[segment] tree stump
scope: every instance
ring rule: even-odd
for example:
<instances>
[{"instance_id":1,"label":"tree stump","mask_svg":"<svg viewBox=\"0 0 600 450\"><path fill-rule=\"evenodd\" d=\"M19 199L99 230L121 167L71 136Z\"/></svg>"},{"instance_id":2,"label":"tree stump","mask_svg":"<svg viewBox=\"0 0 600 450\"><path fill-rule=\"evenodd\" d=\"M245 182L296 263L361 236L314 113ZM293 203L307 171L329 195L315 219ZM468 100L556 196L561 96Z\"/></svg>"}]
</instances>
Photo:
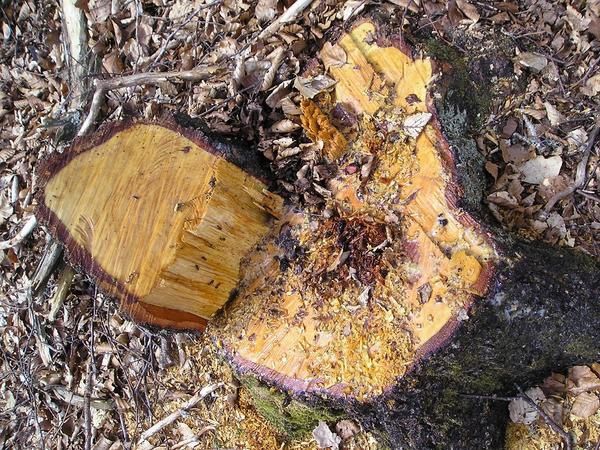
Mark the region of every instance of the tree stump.
<instances>
[{"instance_id":1,"label":"tree stump","mask_svg":"<svg viewBox=\"0 0 600 450\"><path fill-rule=\"evenodd\" d=\"M382 431L392 448L501 448L506 420L506 404L468 396L515 393L515 383L529 385L552 369L598 360L599 350L596 335L600 322L600 268L592 259L572 251L517 241L463 209L463 174L456 163L466 149L451 148L435 111L432 90L437 68L429 58L414 57L405 43L371 20L363 20L323 49L321 57L336 82L334 91L302 101L302 124L309 138L322 143L323 157L337 166L337 175L327 184L327 208L319 215L290 204L282 208L280 198L266 191L266 184L255 177L247 160L234 164L214 141L165 124L131 124L108 129L85 144L78 142L68 154L51 160L42 171L44 185L39 214L66 246L72 262L89 272L106 291L116 296L135 318L158 326L201 329L212 316L208 331L263 405L261 409L289 431L310 425L326 411L341 411L359 419L368 428ZM264 382L285 394L269 394L256 381ZM324 70L312 63L305 76L315 76ZM221 313L214 314L231 297Z\"/></svg>"}]
</instances>

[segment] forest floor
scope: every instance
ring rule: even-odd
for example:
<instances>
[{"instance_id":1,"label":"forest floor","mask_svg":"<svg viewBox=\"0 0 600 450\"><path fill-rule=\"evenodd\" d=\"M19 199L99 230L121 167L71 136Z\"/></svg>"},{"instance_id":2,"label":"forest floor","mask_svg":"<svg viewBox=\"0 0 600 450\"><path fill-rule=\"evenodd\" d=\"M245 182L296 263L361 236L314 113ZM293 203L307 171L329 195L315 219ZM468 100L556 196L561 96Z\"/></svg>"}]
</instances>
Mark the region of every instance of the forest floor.
<instances>
[{"instance_id":1,"label":"forest floor","mask_svg":"<svg viewBox=\"0 0 600 450\"><path fill-rule=\"evenodd\" d=\"M485 162L486 177L485 209L500 225L530 238L572 247L600 257L600 145L594 141L600 121L600 0L562 0L480 1L468 0L315 0L291 23L285 24L268 37L258 35L293 2L273 0L81 0L76 4L87 13L90 52L99 64L93 80L140 73L210 68L208 80L197 82L164 82L157 86L143 85L108 92L101 121L182 113L202 120L211 130L234 139L268 158L284 195L308 206L322 201L317 169L301 170L305 164L295 149L306 140L299 124L299 91L328 89L327 83L301 77L302 70L333 32L370 13L383 14L393 30L420 51L465 71L472 81L461 94L471 119L472 135ZM314 438L288 439L258 416L250 399L209 340L189 333L157 332L136 325L120 314L113 301L101 296L84 274L77 274L69 286L59 269L39 296L31 296L31 278L50 238L42 227L0 251L0 448L84 448L93 441L93 448L306 449L318 447ZM85 112L68 111L71 99L69 65L76 64L65 51L59 2L42 0L0 1L0 242L12 238L36 212L36 166L41 159L67 148ZM180 407L202 388L212 391L174 423L140 443L142 433ZM348 422L328 425L347 437L342 448L377 448L376 438ZM60 283L70 288L64 302L55 294Z\"/></svg>"}]
</instances>

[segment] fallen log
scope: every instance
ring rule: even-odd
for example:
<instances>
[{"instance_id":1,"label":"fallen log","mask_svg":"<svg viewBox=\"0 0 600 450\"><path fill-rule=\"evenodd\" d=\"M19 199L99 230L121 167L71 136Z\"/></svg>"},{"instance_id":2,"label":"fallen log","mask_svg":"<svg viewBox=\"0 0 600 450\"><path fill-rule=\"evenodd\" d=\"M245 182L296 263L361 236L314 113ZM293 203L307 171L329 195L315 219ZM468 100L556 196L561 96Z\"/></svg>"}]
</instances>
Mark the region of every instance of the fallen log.
<instances>
[{"instance_id":1,"label":"fallen log","mask_svg":"<svg viewBox=\"0 0 600 450\"><path fill-rule=\"evenodd\" d=\"M404 43L368 19L354 26L321 55L327 69L313 64L306 74L312 77L326 70L336 82L334 90L302 101L302 123L308 137L322 145L323 157L337 166L337 174L327 185L326 215L282 203L254 173L248 159L234 162L216 141L167 123L135 123L109 127L86 143L79 141L67 154L49 161L41 172L43 184L39 216L64 244L71 261L88 272L138 320L161 327L203 329L211 317L209 331L255 396L259 409L289 432L309 430L319 417L336 417L322 411L339 411L357 418L368 428L381 431L392 448L501 448L506 422L506 405L483 397L514 394L516 383L527 387L552 369L598 360L597 330L600 323L600 269L597 263L577 252L517 241L463 209L466 177L458 163L467 149L450 147L434 107L431 92L437 68L429 58L414 57ZM263 389L257 380L278 390Z\"/></svg>"}]
</instances>

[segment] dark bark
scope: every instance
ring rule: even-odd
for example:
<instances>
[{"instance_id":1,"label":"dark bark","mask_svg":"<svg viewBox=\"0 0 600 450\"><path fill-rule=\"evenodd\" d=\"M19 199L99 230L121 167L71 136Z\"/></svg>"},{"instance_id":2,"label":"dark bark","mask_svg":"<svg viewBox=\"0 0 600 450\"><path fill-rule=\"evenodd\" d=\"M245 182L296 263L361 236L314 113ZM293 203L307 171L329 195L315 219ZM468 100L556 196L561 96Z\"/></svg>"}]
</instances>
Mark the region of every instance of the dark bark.
<instances>
[{"instance_id":1,"label":"dark bark","mask_svg":"<svg viewBox=\"0 0 600 450\"><path fill-rule=\"evenodd\" d=\"M385 430L392 448L430 448L493 449L502 447L507 416L507 402L475 399L464 394L511 396L517 393L516 385L526 387L540 382L553 371L560 371L572 365L597 361L600 357L597 335L600 324L600 303L597 298L600 287L600 266L590 258L571 250L551 248L540 243L509 242L504 245L505 260L498 272L496 287L493 293L476 304L448 346L420 364L419 368L399 383L390 394L375 401L372 406L352 408L370 428Z\"/></svg>"}]
</instances>

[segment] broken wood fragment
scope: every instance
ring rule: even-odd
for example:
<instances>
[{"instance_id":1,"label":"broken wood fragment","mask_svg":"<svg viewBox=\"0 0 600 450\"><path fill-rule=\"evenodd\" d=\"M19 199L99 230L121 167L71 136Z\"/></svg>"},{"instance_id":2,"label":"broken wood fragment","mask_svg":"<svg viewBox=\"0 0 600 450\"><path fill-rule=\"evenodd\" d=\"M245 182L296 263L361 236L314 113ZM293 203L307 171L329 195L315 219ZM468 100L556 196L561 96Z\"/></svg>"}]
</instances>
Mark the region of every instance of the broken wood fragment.
<instances>
[{"instance_id":1,"label":"broken wood fragment","mask_svg":"<svg viewBox=\"0 0 600 450\"><path fill-rule=\"evenodd\" d=\"M65 153L46 161L39 173L43 185L39 216L65 247L71 263L92 275L106 292L118 298L126 311L143 323L182 329L203 329L207 320L224 305L238 285L241 260L270 228L272 217L278 214L282 200L267 192L264 183L228 161L222 144L215 145L204 135L181 129L169 122L138 122L108 127L88 140L79 140Z\"/></svg>"}]
</instances>

